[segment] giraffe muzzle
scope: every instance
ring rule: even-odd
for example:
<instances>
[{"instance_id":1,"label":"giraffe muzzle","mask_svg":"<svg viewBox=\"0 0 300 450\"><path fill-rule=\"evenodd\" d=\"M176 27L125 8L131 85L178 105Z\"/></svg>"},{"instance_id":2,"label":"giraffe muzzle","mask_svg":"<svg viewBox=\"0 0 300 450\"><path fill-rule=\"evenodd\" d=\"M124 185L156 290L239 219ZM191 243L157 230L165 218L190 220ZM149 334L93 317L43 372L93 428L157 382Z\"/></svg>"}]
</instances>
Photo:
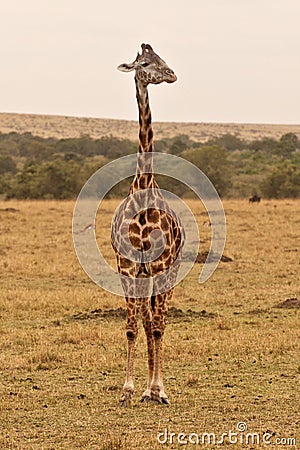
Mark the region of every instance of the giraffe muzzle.
<instances>
[{"instance_id":1,"label":"giraffe muzzle","mask_svg":"<svg viewBox=\"0 0 300 450\"><path fill-rule=\"evenodd\" d=\"M166 68L165 74L166 76L166 80L164 80L168 83L172 83L176 81L177 80L177 76L175 75L174 71L168 68L167 70Z\"/></svg>"}]
</instances>

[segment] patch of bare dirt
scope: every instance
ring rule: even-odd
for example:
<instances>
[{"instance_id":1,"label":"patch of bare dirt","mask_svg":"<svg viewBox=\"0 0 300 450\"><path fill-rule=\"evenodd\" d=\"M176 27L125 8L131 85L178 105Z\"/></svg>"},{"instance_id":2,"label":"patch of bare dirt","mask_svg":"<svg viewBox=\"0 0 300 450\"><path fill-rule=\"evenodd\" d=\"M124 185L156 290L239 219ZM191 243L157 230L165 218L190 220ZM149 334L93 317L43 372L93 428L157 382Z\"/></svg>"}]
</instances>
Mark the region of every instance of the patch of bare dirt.
<instances>
[{"instance_id":1,"label":"patch of bare dirt","mask_svg":"<svg viewBox=\"0 0 300 450\"><path fill-rule=\"evenodd\" d=\"M290 298L273 306L275 307L274 308L294 309L300 309L300 300L299 300L296 298Z\"/></svg>"},{"instance_id":2,"label":"patch of bare dirt","mask_svg":"<svg viewBox=\"0 0 300 450\"><path fill-rule=\"evenodd\" d=\"M252 316L259 315L268 313L271 312L265 309L259 308L257 308L248 312L249 315L254 315Z\"/></svg>"},{"instance_id":3,"label":"patch of bare dirt","mask_svg":"<svg viewBox=\"0 0 300 450\"><path fill-rule=\"evenodd\" d=\"M5 208L0 208L0 212L6 212L15 213L19 211L18 209L12 207L9 207Z\"/></svg>"},{"instance_id":4,"label":"patch of bare dirt","mask_svg":"<svg viewBox=\"0 0 300 450\"><path fill-rule=\"evenodd\" d=\"M120 307L120 308L115 309L103 310L100 308L94 310L89 312L80 312L72 316L71 319L73 321L80 321L91 320L100 319L117 320L121 320L126 319L127 315L127 314L126 310Z\"/></svg>"},{"instance_id":5,"label":"patch of bare dirt","mask_svg":"<svg viewBox=\"0 0 300 450\"><path fill-rule=\"evenodd\" d=\"M205 263L209 253L208 251L201 251L203 252L199 252L196 258L196 263ZM230 257L225 255L222 255L220 261L223 262L231 262L234 260ZM207 262L212 262L220 259L218 255L214 255L214 253L212 253L209 257L209 261Z\"/></svg>"},{"instance_id":6,"label":"patch of bare dirt","mask_svg":"<svg viewBox=\"0 0 300 450\"><path fill-rule=\"evenodd\" d=\"M74 315L69 319L72 321L101 320L126 320L127 316L127 313L125 309L120 307L116 309L103 310L99 308L89 312L80 312ZM168 322L186 321L190 321L194 319L200 318L211 319L217 316L216 314L209 312L205 310L200 311L196 311L189 309L186 311L173 307L171 307L168 312L167 316Z\"/></svg>"},{"instance_id":7,"label":"patch of bare dirt","mask_svg":"<svg viewBox=\"0 0 300 450\"><path fill-rule=\"evenodd\" d=\"M172 306L169 310L167 315L168 321L177 321L178 319L181 321L189 321L193 319L200 318L206 318L211 319L216 317L216 314L209 312L205 310L200 311L196 311L189 309L186 312Z\"/></svg>"}]
</instances>

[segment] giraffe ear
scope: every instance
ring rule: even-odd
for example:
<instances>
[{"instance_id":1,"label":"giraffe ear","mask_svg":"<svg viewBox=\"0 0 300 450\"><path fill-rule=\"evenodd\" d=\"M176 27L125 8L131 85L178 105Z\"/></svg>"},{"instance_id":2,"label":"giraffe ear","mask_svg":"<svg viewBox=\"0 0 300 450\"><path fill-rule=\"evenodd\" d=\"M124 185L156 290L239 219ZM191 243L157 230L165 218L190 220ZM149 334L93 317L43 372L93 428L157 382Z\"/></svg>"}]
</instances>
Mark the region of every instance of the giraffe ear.
<instances>
[{"instance_id":1,"label":"giraffe ear","mask_svg":"<svg viewBox=\"0 0 300 450\"><path fill-rule=\"evenodd\" d=\"M122 64L117 67L117 69L123 72L129 72L134 70L136 65L135 62L133 63L128 64L126 63Z\"/></svg>"}]
</instances>

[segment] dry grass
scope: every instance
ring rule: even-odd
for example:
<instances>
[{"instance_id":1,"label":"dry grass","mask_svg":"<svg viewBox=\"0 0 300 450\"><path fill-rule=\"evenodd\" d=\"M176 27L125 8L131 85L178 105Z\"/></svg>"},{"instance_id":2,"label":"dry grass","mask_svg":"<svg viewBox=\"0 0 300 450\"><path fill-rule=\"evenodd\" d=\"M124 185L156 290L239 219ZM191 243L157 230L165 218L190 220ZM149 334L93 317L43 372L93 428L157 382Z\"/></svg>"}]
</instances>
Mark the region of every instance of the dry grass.
<instances>
[{"instance_id":1,"label":"dry grass","mask_svg":"<svg viewBox=\"0 0 300 450\"><path fill-rule=\"evenodd\" d=\"M62 138L79 137L87 134L94 138L99 138L103 136L114 136L120 138L125 138L136 141L138 137L137 132L137 124L135 121L108 119L88 118L48 115L0 113L0 131L3 133L16 132L21 133L28 132L45 138L50 137ZM227 133L236 134L247 140L252 140L265 137L279 139L283 134L291 132L296 133L300 138L300 125L266 124L218 123L192 123L156 122L154 126L155 130L155 134L158 139L168 138L183 134L198 142L204 142L209 138L217 137Z\"/></svg>"},{"instance_id":2,"label":"dry grass","mask_svg":"<svg viewBox=\"0 0 300 450\"><path fill-rule=\"evenodd\" d=\"M247 422L249 432L271 432L276 437L297 437L299 447L299 384L300 372L299 349L299 309L273 308L287 298L300 298L299 283L299 247L300 200L264 201L259 205L250 205L244 200L224 201L228 225L225 255L232 257L234 262L221 263L213 276L203 286L196 283L201 265L196 265L187 278L176 288L173 305L177 309L199 311L206 310L209 314L197 317L187 313L184 318L174 315L170 318L165 338L165 386L172 403L171 407L139 404L139 397L146 386L146 347L144 334L140 333L136 356L136 394L131 407L119 408L118 400L123 382L126 353L124 322L112 315L104 317L90 313L98 308L107 309L124 306L122 299L100 289L87 278L77 262L72 243L71 226L73 202L0 202L0 209L0 316L1 320L0 341L1 413L0 448L26 450L74 449L121 450L179 448L179 444L157 444L157 433L167 428L171 433L214 432L220 437L223 432L236 429L236 424L241 421ZM108 201L103 204L97 225L98 240L107 259L114 260L109 241L109 221L118 201ZM210 232L206 225L202 207L196 201L188 201L197 218L206 251ZM230 448L251 448L245 445L230 445ZM262 444L253 448L274 448ZM292 445L275 448L297 448ZM201 448L213 448L203 444Z\"/></svg>"}]
</instances>

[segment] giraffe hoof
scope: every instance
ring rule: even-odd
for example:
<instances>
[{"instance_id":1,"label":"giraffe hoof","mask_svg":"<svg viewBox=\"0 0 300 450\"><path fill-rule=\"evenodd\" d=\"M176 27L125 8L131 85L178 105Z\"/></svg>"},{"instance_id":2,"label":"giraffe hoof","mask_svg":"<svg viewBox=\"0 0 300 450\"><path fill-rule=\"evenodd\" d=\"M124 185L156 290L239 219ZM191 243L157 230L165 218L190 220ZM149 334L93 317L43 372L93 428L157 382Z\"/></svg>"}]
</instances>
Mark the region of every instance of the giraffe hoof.
<instances>
[{"instance_id":1,"label":"giraffe hoof","mask_svg":"<svg viewBox=\"0 0 300 450\"><path fill-rule=\"evenodd\" d=\"M131 390L125 390L122 395L120 399L119 404L121 407L128 406L131 404L131 400L133 393L133 391Z\"/></svg>"},{"instance_id":2,"label":"giraffe hoof","mask_svg":"<svg viewBox=\"0 0 300 450\"><path fill-rule=\"evenodd\" d=\"M162 397L161 400L162 403L166 405L170 405L170 402L167 397Z\"/></svg>"},{"instance_id":3,"label":"giraffe hoof","mask_svg":"<svg viewBox=\"0 0 300 450\"><path fill-rule=\"evenodd\" d=\"M144 402L149 403L151 401L151 397L147 395L145 397L144 395L141 399L141 402Z\"/></svg>"},{"instance_id":4,"label":"giraffe hoof","mask_svg":"<svg viewBox=\"0 0 300 450\"><path fill-rule=\"evenodd\" d=\"M157 403L166 405L170 405L170 400L169 402L168 398L163 397L159 397L159 398L152 399Z\"/></svg>"},{"instance_id":5,"label":"giraffe hoof","mask_svg":"<svg viewBox=\"0 0 300 450\"><path fill-rule=\"evenodd\" d=\"M151 400L157 403L161 404L170 405L170 403L167 397L163 396L160 396L160 395L156 393L152 393L151 398Z\"/></svg>"},{"instance_id":6,"label":"giraffe hoof","mask_svg":"<svg viewBox=\"0 0 300 450\"><path fill-rule=\"evenodd\" d=\"M131 404L131 399L127 399L121 398L119 402L119 406L122 407L130 406Z\"/></svg>"}]
</instances>

